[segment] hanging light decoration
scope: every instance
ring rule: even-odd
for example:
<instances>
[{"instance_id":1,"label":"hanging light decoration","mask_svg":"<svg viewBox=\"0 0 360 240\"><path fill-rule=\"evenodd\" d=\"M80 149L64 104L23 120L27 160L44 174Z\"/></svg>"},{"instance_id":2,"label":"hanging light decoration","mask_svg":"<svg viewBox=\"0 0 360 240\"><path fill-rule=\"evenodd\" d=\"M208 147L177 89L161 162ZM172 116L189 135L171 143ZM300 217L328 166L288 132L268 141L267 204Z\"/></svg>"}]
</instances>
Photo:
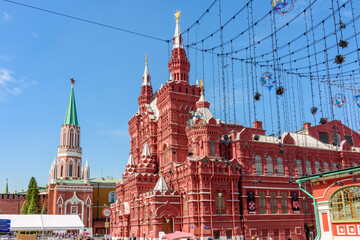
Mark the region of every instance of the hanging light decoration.
<instances>
[{"instance_id":1,"label":"hanging light decoration","mask_svg":"<svg viewBox=\"0 0 360 240\"><path fill-rule=\"evenodd\" d=\"M345 62L345 57L342 55L340 54L336 56L335 59L335 63L338 64L343 64L341 63Z\"/></svg>"},{"instance_id":2,"label":"hanging light decoration","mask_svg":"<svg viewBox=\"0 0 360 240\"><path fill-rule=\"evenodd\" d=\"M282 15L284 15L289 12L293 9L295 4L295 0L272 0L271 3L272 7L276 13L278 13Z\"/></svg>"},{"instance_id":3,"label":"hanging light decoration","mask_svg":"<svg viewBox=\"0 0 360 240\"><path fill-rule=\"evenodd\" d=\"M360 94L354 96L357 106L360 108Z\"/></svg>"},{"instance_id":4,"label":"hanging light decoration","mask_svg":"<svg viewBox=\"0 0 360 240\"><path fill-rule=\"evenodd\" d=\"M260 80L262 86L268 88L269 91L275 86L276 82L272 77L272 74L268 72L266 72L262 74Z\"/></svg>"},{"instance_id":5,"label":"hanging light decoration","mask_svg":"<svg viewBox=\"0 0 360 240\"><path fill-rule=\"evenodd\" d=\"M342 94L336 94L333 99L332 102L332 104L340 108L346 103L346 97Z\"/></svg>"}]
</instances>

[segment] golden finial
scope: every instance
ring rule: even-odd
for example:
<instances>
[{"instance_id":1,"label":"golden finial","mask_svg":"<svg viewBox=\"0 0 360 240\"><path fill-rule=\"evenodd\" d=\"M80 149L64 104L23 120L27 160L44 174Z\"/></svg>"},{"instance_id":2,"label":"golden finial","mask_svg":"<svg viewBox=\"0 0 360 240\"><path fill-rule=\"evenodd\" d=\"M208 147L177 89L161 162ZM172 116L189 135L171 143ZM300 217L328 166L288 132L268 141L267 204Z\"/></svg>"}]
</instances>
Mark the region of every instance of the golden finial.
<instances>
[{"instance_id":1,"label":"golden finial","mask_svg":"<svg viewBox=\"0 0 360 240\"><path fill-rule=\"evenodd\" d=\"M203 90L204 86L203 88L203 82L204 81L200 80L200 85L201 93L205 92L204 91L204 88Z\"/></svg>"},{"instance_id":2,"label":"golden finial","mask_svg":"<svg viewBox=\"0 0 360 240\"><path fill-rule=\"evenodd\" d=\"M148 58L146 53L146 66L148 63Z\"/></svg>"},{"instance_id":3,"label":"golden finial","mask_svg":"<svg viewBox=\"0 0 360 240\"><path fill-rule=\"evenodd\" d=\"M70 78L72 86L76 83L75 82L74 78Z\"/></svg>"},{"instance_id":4,"label":"golden finial","mask_svg":"<svg viewBox=\"0 0 360 240\"><path fill-rule=\"evenodd\" d=\"M176 9L176 13L174 15L177 23L179 23L179 19L181 11L177 10Z\"/></svg>"}]
</instances>

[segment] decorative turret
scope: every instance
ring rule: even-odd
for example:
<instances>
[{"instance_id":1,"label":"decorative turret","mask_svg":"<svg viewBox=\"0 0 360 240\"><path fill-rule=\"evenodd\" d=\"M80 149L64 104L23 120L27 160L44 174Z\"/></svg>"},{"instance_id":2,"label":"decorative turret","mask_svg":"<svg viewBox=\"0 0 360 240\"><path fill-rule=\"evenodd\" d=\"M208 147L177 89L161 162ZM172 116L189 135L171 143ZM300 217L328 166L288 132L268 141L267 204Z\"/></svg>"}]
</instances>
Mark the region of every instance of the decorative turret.
<instances>
[{"instance_id":1,"label":"decorative turret","mask_svg":"<svg viewBox=\"0 0 360 240\"><path fill-rule=\"evenodd\" d=\"M151 78L149 72L148 63L148 59L146 54L146 60L144 72L143 76L143 80L142 84L141 91L140 95L138 99L139 109L140 107L140 112L142 112L146 109L145 104L150 104L153 96L153 90L151 84Z\"/></svg>"},{"instance_id":2,"label":"decorative turret","mask_svg":"<svg viewBox=\"0 0 360 240\"><path fill-rule=\"evenodd\" d=\"M155 186L153 190L155 192L160 191L162 193L169 191L169 188L163 176L160 176L160 177Z\"/></svg>"},{"instance_id":3,"label":"decorative turret","mask_svg":"<svg viewBox=\"0 0 360 240\"><path fill-rule=\"evenodd\" d=\"M202 156L206 155L217 156L219 155L219 140L221 136L221 130L219 125L213 116L209 108L210 104L205 98L203 86L203 81L200 81L201 94L199 99L196 103L196 111L192 112L193 118L189 119L186 131L190 148L189 149L189 155L194 156Z\"/></svg>"},{"instance_id":4,"label":"decorative turret","mask_svg":"<svg viewBox=\"0 0 360 240\"><path fill-rule=\"evenodd\" d=\"M8 194L9 193L8 188L8 180L6 177L6 182L4 192L4 194Z\"/></svg>"},{"instance_id":5,"label":"decorative turret","mask_svg":"<svg viewBox=\"0 0 360 240\"><path fill-rule=\"evenodd\" d=\"M88 161L88 159L86 159L86 164L84 170L84 181L88 183L90 178L90 167Z\"/></svg>"},{"instance_id":6,"label":"decorative turret","mask_svg":"<svg viewBox=\"0 0 360 240\"><path fill-rule=\"evenodd\" d=\"M157 167L150 151L150 149L148 143L145 143L141 156L141 159L139 164L137 167L137 172L150 173L155 173L157 168Z\"/></svg>"},{"instance_id":7,"label":"decorative turret","mask_svg":"<svg viewBox=\"0 0 360 240\"><path fill-rule=\"evenodd\" d=\"M60 144L58 151L58 155L56 167L57 167L56 174L55 178L60 179L82 179L81 173L82 159L82 150L80 146L80 127L78 124L77 114L75 101L74 86L75 80L71 77L71 88L69 101L64 123L61 127Z\"/></svg>"},{"instance_id":8,"label":"decorative turret","mask_svg":"<svg viewBox=\"0 0 360 240\"><path fill-rule=\"evenodd\" d=\"M129 176L136 171L136 167L134 159L132 154L129 154L129 156L126 167L124 174L123 173L123 178L124 178Z\"/></svg>"},{"instance_id":9,"label":"decorative turret","mask_svg":"<svg viewBox=\"0 0 360 240\"><path fill-rule=\"evenodd\" d=\"M174 13L176 20L176 24L175 33L173 39L173 47L170 61L168 64L169 71L170 73L173 77L174 81L183 81L187 83L189 81L188 77L190 69L190 64L186 56L186 53L183 47L183 43L179 23L180 11L177 10L175 14Z\"/></svg>"},{"instance_id":10,"label":"decorative turret","mask_svg":"<svg viewBox=\"0 0 360 240\"><path fill-rule=\"evenodd\" d=\"M56 156L54 156L54 160L51 165L49 176L49 182L51 183L55 183L57 178L57 169Z\"/></svg>"}]
</instances>

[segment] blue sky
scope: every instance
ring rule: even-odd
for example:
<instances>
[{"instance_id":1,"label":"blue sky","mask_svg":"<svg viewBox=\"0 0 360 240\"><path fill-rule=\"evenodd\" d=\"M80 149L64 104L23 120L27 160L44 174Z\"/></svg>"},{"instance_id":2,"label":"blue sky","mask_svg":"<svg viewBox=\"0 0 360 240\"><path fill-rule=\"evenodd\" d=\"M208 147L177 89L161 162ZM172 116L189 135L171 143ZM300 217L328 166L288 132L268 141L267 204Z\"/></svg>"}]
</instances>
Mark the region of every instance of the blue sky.
<instances>
[{"instance_id":1,"label":"blue sky","mask_svg":"<svg viewBox=\"0 0 360 240\"><path fill-rule=\"evenodd\" d=\"M83 150L83 159L89 158L92 177L101 176L121 177L129 154L128 121L137 110L137 100L140 90L146 52L149 59L149 66L154 92L168 79L168 45L164 42L154 40L24 7L4 1L0 1L0 30L2 34L0 41L0 110L1 114L0 157L1 169L0 188L9 177L9 191L25 189L31 176L35 176L40 186L48 183L48 173L51 162L56 154L60 139L60 127L64 120L70 89L70 76L76 79L75 92L79 123L81 127L81 143ZM194 22L214 0L190 1L167 1L163 0L145 1L69 1L53 1L35 0L21 2L34 6L97 22L146 34L163 39L171 39L175 28L174 14L177 9L181 10L180 24L183 31ZM204 80L208 100L217 102L211 106L216 117L224 117L218 102L222 98L222 93L218 91L217 64L215 55L215 86L213 86L212 56L208 53L204 54L204 71L202 67L202 53L190 48L190 61L191 65L190 82L194 83L196 76ZM236 61L234 68L234 76L235 106L233 103L231 82L228 88L231 95L228 100L229 121L234 121L233 111L235 107L237 121L244 125L249 125L248 106L253 104L245 99L246 90L243 86L240 63ZM184 35L184 44L201 40L219 27L218 10L218 2L189 33ZM305 111L300 108L294 116L294 124L288 125L286 119L291 119L292 114L281 116L283 130L300 129L301 121L314 121L308 110L311 104L308 79L303 82ZM225 42L247 28L246 9L224 28L224 38ZM298 36L304 28L304 18L300 17L278 35L279 46ZM244 5L245 1L230 1L222 1L222 19L223 23L230 18ZM271 106L266 99L268 91L263 90L264 104L256 103L258 120L270 119L270 114L275 110L275 98ZM330 0L318 0L313 9L314 24L330 13ZM293 10L284 16L276 15L278 27L283 25L308 5L309 0L298 0ZM269 0L254 0L253 8L255 21L272 9ZM266 20L255 27L255 40L259 41L270 33L270 21ZM233 48L237 49L248 46L248 31L244 35L233 41ZM211 48L219 43L219 35L214 33L214 37L204 41L204 48ZM256 48L256 55L271 50L271 44L269 39ZM348 6L341 13L344 21L351 19L351 13ZM350 120L346 112L337 110L335 117ZM268 133L276 132L276 124L267 122ZM292 44L292 50L305 45L304 40ZM259 67L255 70L258 77L268 69ZM330 32L335 28L330 20L325 29ZM308 62L299 62L292 67L309 66ZM226 79L230 81L232 73L229 69L225 73ZM347 36L353 34L352 26L347 26ZM245 58L247 53L243 50L236 57ZM328 109L331 100L322 98ZM330 37L328 45L334 44L334 37ZM315 38L321 37L322 32L317 30ZM231 50L230 43L225 47L224 52ZM273 56L269 55L262 60L271 60ZM294 108L303 103L296 100ZM355 59L356 55L350 55L347 60ZM323 49L322 43L318 44L317 49ZM279 56L288 53L286 48ZM286 106L287 102L282 102L281 107ZM300 53L293 58L304 56ZM349 46L355 47L353 40ZM196 48L202 48L202 44L198 44ZM282 81L291 81L288 77ZM253 121L253 112L249 117ZM290 94L287 99L292 102ZM354 64L347 67L353 69ZM310 27L310 17L307 20Z\"/></svg>"}]
</instances>

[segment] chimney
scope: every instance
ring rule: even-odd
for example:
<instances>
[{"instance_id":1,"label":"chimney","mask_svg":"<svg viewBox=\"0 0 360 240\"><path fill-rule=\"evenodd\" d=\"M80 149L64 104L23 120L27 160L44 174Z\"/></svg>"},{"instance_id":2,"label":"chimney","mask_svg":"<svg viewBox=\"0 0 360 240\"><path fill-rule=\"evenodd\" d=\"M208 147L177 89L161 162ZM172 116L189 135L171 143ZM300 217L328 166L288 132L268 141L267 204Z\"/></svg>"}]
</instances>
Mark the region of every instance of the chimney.
<instances>
[{"instance_id":1,"label":"chimney","mask_svg":"<svg viewBox=\"0 0 360 240\"><path fill-rule=\"evenodd\" d=\"M311 127L311 123L307 122L306 122L303 127L305 129L307 129Z\"/></svg>"},{"instance_id":2,"label":"chimney","mask_svg":"<svg viewBox=\"0 0 360 240\"><path fill-rule=\"evenodd\" d=\"M256 129L262 129L262 122L257 120L253 122L253 127Z\"/></svg>"}]
</instances>

